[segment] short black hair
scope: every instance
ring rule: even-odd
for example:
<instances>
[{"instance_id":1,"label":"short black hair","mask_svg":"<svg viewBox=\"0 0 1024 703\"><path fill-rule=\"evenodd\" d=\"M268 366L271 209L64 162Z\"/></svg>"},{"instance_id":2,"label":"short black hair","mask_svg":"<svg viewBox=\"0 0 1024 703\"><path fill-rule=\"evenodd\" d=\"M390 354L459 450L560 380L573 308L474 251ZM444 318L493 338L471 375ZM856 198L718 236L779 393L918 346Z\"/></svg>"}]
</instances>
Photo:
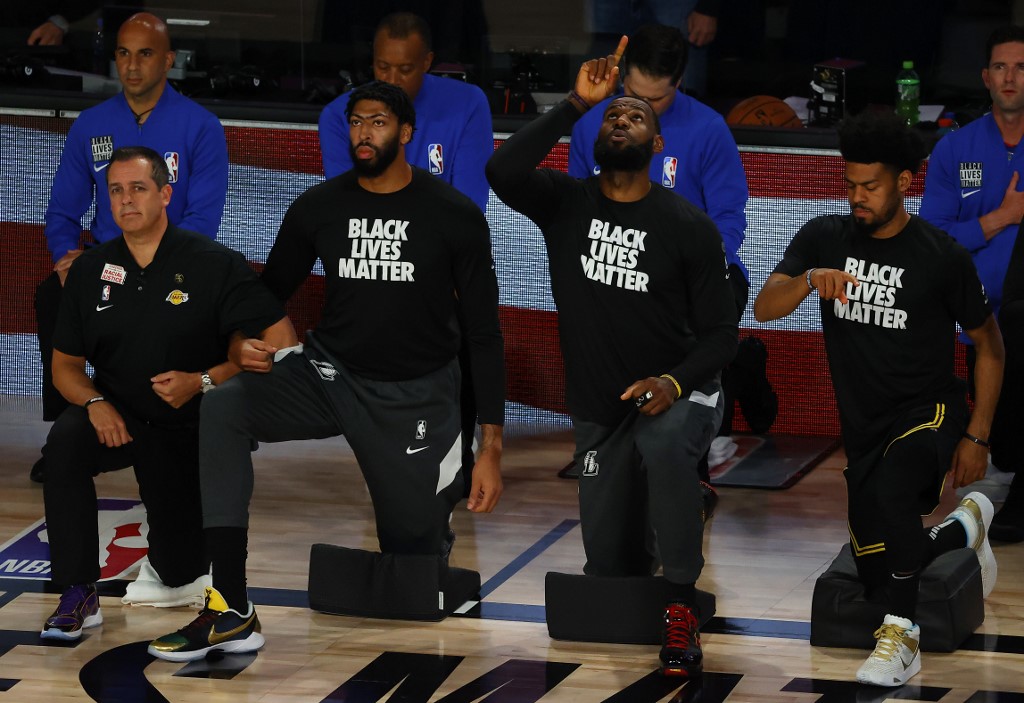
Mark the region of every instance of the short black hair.
<instances>
[{"instance_id":1,"label":"short black hair","mask_svg":"<svg viewBox=\"0 0 1024 703\"><path fill-rule=\"evenodd\" d=\"M401 88L382 81L372 81L352 90L345 111L346 119L351 118L352 111L357 102L364 100L378 101L385 104L395 115L401 124L408 124L415 129L415 110L411 101L406 93Z\"/></svg>"},{"instance_id":2,"label":"short black hair","mask_svg":"<svg viewBox=\"0 0 1024 703\"><path fill-rule=\"evenodd\" d=\"M654 78L669 77L674 85L681 80L687 64L687 41L678 28L657 24L648 24L640 26L630 37L622 60L622 77L631 69L635 68L645 75Z\"/></svg>"},{"instance_id":3,"label":"short black hair","mask_svg":"<svg viewBox=\"0 0 1024 703\"><path fill-rule=\"evenodd\" d=\"M906 171L916 174L928 151L920 134L906 125L903 119L890 112L864 112L842 121L838 127L840 150L843 158L848 162L868 164L881 163L897 174Z\"/></svg>"},{"instance_id":4,"label":"short black hair","mask_svg":"<svg viewBox=\"0 0 1024 703\"><path fill-rule=\"evenodd\" d=\"M125 162L140 159L147 161L151 167L151 177L159 189L169 184L170 176L166 161L153 149L143 146L129 146L117 148L112 154L109 163ZM107 170L107 180L109 183L109 169Z\"/></svg>"},{"instance_id":5,"label":"short black hair","mask_svg":"<svg viewBox=\"0 0 1024 703\"><path fill-rule=\"evenodd\" d=\"M407 12L396 12L385 16L376 27L375 35L383 31L388 37L399 39L405 39L414 34L419 34L428 52L432 51L432 34L428 23L418 15Z\"/></svg>"},{"instance_id":6,"label":"short black hair","mask_svg":"<svg viewBox=\"0 0 1024 703\"><path fill-rule=\"evenodd\" d=\"M1016 25L1006 25L997 28L990 34L986 42L985 68L991 63L992 52L995 46L1001 44L1015 42L1024 43L1024 27Z\"/></svg>"}]
</instances>

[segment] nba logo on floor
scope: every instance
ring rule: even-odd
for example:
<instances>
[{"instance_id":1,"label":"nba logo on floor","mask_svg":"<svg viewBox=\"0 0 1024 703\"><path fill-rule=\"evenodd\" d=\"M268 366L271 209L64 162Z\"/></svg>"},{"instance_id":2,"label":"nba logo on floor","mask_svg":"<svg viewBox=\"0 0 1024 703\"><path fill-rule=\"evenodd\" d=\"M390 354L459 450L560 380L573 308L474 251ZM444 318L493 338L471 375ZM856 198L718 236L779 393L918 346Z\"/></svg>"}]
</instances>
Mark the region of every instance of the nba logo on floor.
<instances>
[{"instance_id":1,"label":"nba logo on floor","mask_svg":"<svg viewBox=\"0 0 1024 703\"><path fill-rule=\"evenodd\" d=\"M123 578L147 553L147 542L148 528L145 508L139 500L98 498L97 524L99 531L100 580ZM50 559L47 529L44 519L40 519L0 547L0 577L9 578L45 580L50 578Z\"/></svg>"},{"instance_id":2,"label":"nba logo on floor","mask_svg":"<svg viewBox=\"0 0 1024 703\"><path fill-rule=\"evenodd\" d=\"M176 183L178 179L179 167L179 156L178 152L164 152L164 159L169 172L169 183Z\"/></svg>"},{"instance_id":3,"label":"nba logo on floor","mask_svg":"<svg viewBox=\"0 0 1024 703\"><path fill-rule=\"evenodd\" d=\"M444 166L442 145L437 143L428 145L428 152L429 170L432 175L441 175L444 171Z\"/></svg>"},{"instance_id":4,"label":"nba logo on floor","mask_svg":"<svg viewBox=\"0 0 1024 703\"><path fill-rule=\"evenodd\" d=\"M663 162L662 185L667 188L674 188L675 184L678 161L677 157L665 157Z\"/></svg>"}]
</instances>

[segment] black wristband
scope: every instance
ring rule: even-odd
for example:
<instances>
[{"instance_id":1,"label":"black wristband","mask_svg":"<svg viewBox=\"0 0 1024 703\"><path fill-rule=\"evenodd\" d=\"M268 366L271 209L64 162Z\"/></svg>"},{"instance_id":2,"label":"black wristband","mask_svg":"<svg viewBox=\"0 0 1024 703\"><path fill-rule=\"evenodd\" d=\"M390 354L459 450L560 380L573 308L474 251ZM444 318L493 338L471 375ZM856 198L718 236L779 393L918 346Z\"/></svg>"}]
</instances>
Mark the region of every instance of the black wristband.
<instances>
[{"instance_id":1,"label":"black wristband","mask_svg":"<svg viewBox=\"0 0 1024 703\"><path fill-rule=\"evenodd\" d=\"M990 448L991 446L989 442L981 439L969 433L965 432L963 434L963 438L976 444L986 448Z\"/></svg>"},{"instance_id":2,"label":"black wristband","mask_svg":"<svg viewBox=\"0 0 1024 703\"><path fill-rule=\"evenodd\" d=\"M584 108L584 111L588 111L592 107L589 102L588 102L573 89L570 92L566 99L577 103L579 106Z\"/></svg>"},{"instance_id":3,"label":"black wristband","mask_svg":"<svg viewBox=\"0 0 1024 703\"><path fill-rule=\"evenodd\" d=\"M88 408L92 404L97 402L106 401L105 396L99 395L89 399L83 404L82 408Z\"/></svg>"}]
</instances>

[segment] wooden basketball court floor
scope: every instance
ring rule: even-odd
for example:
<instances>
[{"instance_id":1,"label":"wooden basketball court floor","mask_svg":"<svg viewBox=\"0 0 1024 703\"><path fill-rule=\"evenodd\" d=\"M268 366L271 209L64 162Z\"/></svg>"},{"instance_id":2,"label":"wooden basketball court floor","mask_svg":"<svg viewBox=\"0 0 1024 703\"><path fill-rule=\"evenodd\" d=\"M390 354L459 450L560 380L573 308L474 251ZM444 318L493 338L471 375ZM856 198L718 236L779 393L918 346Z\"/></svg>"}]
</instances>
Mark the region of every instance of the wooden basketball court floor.
<instances>
[{"instance_id":1,"label":"wooden basketball court floor","mask_svg":"<svg viewBox=\"0 0 1024 703\"><path fill-rule=\"evenodd\" d=\"M1024 545L996 545L1000 581L986 603L986 622L964 649L952 654L923 653L923 672L901 689L862 688L851 681L867 651L811 647L808 640L812 585L847 538L841 450L787 490L726 489L705 537L706 566L699 587L717 594L717 616L703 632L706 673L700 685L666 681L656 673L657 647L562 642L549 639L543 617L543 584L546 571L581 573L583 561L574 482L555 477L572 452L568 432L519 435L505 440L505 494L496 513L478 517L459 506L452 521L457 537L451 563L480 571L485 591L477 617L452 617L438 624L326 616L305 607L309 546L317 541L376 550L369 500L347 445L342 439L263 446L256 454L256 484L250 535L249 582L268 643L257 655L237 655L185 665L154 660L144 652L150 639L187 624L195 610L122 607L118 596L102 597L104 621L73 646L42 644L37 633L59 598L41 583L0 577L0 702L102 701L107 702L337 702L555 703L691 701L860 703L889 700L1024 703ZM0 544L12 539L43 516L42 491L26 477L46 433L36 400L4 396L0 401ZM128 470L98 478L99 496L138 498L132 474ZM947 489L940 516L951 510L956 497Z\"/></svg>"}]
</instances>

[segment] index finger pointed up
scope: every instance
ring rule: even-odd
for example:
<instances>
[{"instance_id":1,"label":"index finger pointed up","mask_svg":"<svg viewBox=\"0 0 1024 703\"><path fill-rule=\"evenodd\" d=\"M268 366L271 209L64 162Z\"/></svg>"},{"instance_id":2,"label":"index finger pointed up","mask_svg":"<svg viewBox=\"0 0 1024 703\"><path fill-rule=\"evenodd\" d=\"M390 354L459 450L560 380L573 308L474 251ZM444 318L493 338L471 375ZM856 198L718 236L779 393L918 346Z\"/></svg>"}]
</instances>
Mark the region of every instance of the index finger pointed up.
<instances>
[{"instance_id":1,"label":"index finger pointed up","mask_svg":"<svg viewBox=\"0 0 1024 703\"><path fill-rule=\"evenodd\" d=\"M628 43L628 36L624 35L621 38L613 56L614 61L613 66L618 65L621 59L624 54L626 47Z\"/></svg>"}]
</instances>

